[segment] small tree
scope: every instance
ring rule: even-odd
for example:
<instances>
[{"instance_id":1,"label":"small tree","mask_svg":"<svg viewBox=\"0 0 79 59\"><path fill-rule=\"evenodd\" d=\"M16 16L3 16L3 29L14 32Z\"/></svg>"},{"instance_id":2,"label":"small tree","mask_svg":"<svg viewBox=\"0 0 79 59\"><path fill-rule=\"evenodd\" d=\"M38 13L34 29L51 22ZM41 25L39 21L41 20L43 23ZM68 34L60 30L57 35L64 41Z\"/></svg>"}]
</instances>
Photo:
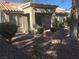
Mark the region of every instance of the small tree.
<instances>
[{"instance_id":1,"label":"small tree","mask_svg":"<svg viewBox=\"0 0 79 59\"><path fill-rule=\"evenodd\" d=\"M16 24L8 22L4 22L6 23L0 23L0 35L1 35L5 38L11 43L11 40L13 36L14 36L17 31L17 27L18 28Z\"/></svg>"}]
</instances>

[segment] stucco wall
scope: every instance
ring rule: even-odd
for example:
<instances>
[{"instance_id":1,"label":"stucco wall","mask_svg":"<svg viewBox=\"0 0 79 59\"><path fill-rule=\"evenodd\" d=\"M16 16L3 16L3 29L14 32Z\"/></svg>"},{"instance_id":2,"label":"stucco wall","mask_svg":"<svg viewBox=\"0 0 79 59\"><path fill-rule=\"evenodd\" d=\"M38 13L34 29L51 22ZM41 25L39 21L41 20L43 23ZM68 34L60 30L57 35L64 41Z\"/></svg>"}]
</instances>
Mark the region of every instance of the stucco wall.
<instances>
[{"instance_id":1,"label":"stucco wall","mask_svg":"<svg viewBox=\"0 0 79 59\"><path fill-rule=\"evenodd\" d=\"M28 33L28 16L18 15L17 18L17 23L19 27L18 28L18 32L27 33Z\"/></svg>"},{"instance_id":2,"label":"stucco wall","mask_svg":"<svg viewBox=\"0 0 79 59\"><path fill-rule=\"evenodd\" d=\"M29 30L28 25L28 16L23 16L23 27L24 31L22 32L27 33L28 33L28 28Z\"/></svg>"},{"instance_id":3,"label":"stucco wall","mask_svg":"<svg viewBox=\"0 0 79 59\"><path fill-rule=\"evenodd\" d=\"M30 12L32 9L32 7L28 7L23 9L24 13L25 14L30 13Z\"/></svg>"},{"instance_id":4,"label":"stucco wall","mask_svg":"<svg viewBox=\"0 0 79 59\"><path fill-rule=\"evenodd\" d=\"M4 12L0 12L0 20L1 24L3 22L9 22L9 16Z\"/></svg>"}]
</instances>

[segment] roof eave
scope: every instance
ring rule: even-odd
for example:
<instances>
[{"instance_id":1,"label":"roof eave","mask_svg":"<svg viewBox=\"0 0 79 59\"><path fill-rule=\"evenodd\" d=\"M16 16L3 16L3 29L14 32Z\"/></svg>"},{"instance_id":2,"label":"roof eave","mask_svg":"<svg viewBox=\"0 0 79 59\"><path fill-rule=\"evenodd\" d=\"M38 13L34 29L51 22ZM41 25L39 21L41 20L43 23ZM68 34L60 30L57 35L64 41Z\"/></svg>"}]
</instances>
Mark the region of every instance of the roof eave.
<instances>
[{"instance_id":1,"label":"roof eave","mask_svg":"<svg viewBox=\"0 0 79 59\"><path fill-rule=\"evenodd\" d=\"M27 3L25 4L24 4L22 8L33 7L45 8L57 8L58 6L57 5L53 5L45 4L33 3Z\"/></svg>"}]
</instances>

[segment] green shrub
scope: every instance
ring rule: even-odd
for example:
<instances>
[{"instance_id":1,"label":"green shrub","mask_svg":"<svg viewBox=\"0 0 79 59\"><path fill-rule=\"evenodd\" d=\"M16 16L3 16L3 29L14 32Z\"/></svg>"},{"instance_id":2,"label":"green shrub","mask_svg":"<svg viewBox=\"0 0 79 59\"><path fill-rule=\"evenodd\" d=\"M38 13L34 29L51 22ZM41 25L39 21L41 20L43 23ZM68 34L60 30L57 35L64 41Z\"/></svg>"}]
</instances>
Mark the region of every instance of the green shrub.
<instances>
[{"instance_id":1,"label":"green shrub","mask_svg":"<svg viewBox=\"0 0 79 59\"><path fill-rule=\"evenodd\" d=\"M55 21L54 21L52 30L50 29L52 31L56 31L64 27L64 22L58 21L56 18Z\"/></svg>"},{"instance_id":2,"label":"green shrub","mask_svg":"<svg viewBox=\"0 0 79 59\"><path fill-rule=\"evenodd\" d=\"M59 29L60 29L64 27L64 23L60 23L59 25Z\"/></svg>"},{"instance_id":3,"label":"green shrub","mask_svg":"<svg viewBox=\"0 0 79 59\"><path fill-rule=\"evenodd\" d=\"M5 22L7 23L0 23L0 35L1 35L5 38L9 40L7 41L11 41L11 39L15 34L17 31L17 27L18 29L17 25L9 22Z\"/></svg>"},{"instance_id":4,"label":"green shrub","mask_svg":"<svg viewBox=\"0 0 79 59\"><path fill-rule=\"evenodd\" d=\"M55 28L51 27L50 30L51 32L55 32L57 30Z\"/></svg>"},{"instance_id":5,"label":"green shrub","mask_svg":"<svg viewBox=\"0 0 79 59\"><path fill-rule=\"evenodd\" d=\"M72 25L71 24L71 18L67 18L67 20L66 21L68 26Z\"/></svg>"},{"instance_id":6,"label":"green shrub","mask_svg":"<svg viewBox=\"0 0 79 59\"><path fill-rule=\"evenodd\" d=\"M53 28L55 29L55 31L59 29L59 22L56 18L53 24Z\"/></svg>"},{"instance_id":7,"label":"green shrub","mask_svg":"<svg viewBox=\"0 0 79 59\"><path fill-rule=\"evenodd\" d=\"M44 32L44 28L42 27L40 28L38 28L38 33L41 34Z\"/></svg>"}]
</instances>

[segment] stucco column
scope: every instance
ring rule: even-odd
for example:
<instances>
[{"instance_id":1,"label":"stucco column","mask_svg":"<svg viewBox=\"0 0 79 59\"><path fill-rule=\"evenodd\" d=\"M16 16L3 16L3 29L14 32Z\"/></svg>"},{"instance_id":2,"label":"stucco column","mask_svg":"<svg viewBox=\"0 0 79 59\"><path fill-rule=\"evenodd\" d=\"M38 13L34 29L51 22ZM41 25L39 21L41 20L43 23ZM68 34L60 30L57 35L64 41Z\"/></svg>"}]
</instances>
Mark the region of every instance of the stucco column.
<instances>
[{"instance_id":1,"label":"stucco column","mask_svg":"<svg viewBox=\"0 0 79 59\"><path fill-rule=\"evenodd\" d=\"M29 18L30 22L30 30L33 30L34 32L34 27L33 26L35 23L35 13L33 9L33 7L30 12L30 17L29 15L30 19Z\"/></svg>"},{"instance_id":2,"label":"stucco column","mask_svg":"<svg viewBox=\"0 0 79 59\"><path fill-rule=\"evenodd\" d=\"M55 13L52 13L51 18L51 27L53 27L53 25L55 18Z\"/></svg>"}]
</instances>

